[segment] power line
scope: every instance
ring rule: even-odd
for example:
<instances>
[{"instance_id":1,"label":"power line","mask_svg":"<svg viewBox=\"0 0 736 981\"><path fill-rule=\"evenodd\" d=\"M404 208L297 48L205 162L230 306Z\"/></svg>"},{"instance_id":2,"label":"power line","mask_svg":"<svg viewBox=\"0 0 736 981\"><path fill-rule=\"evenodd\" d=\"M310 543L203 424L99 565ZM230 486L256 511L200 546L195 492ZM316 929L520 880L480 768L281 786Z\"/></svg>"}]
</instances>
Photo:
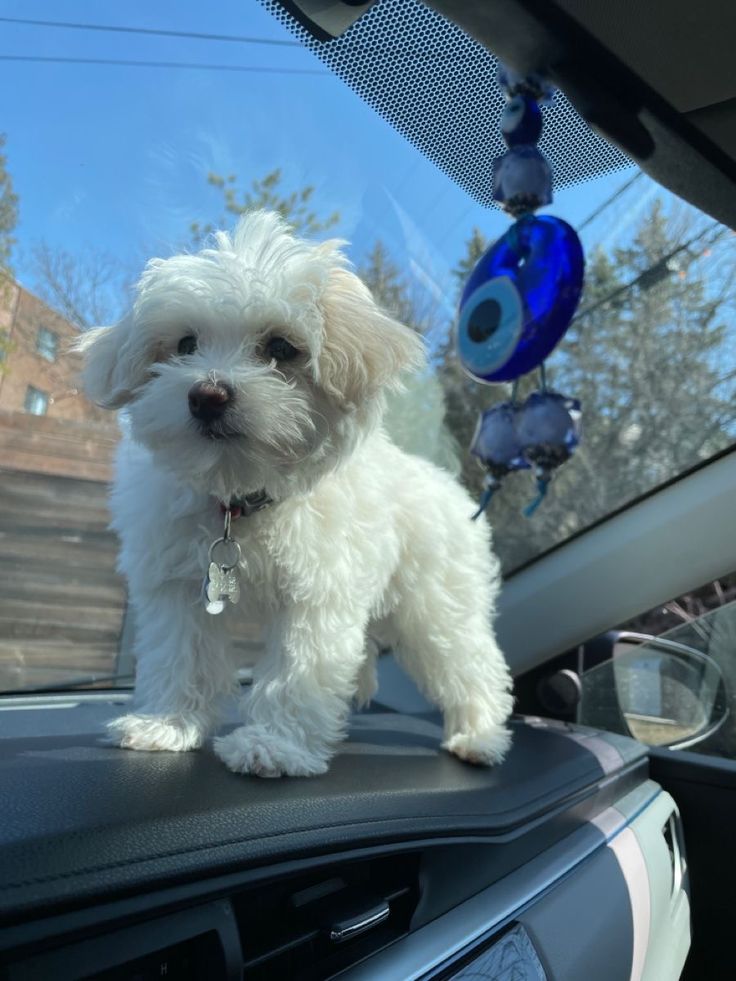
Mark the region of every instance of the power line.
<instances>
[{"instance_id":1,"label":"power line","mask_svg":"<svg viewBox=\"0 0 736 981\"><path fill-rule=\"evenodd\" d=\"M607 295L589 305L574 317L571 323L578 321L638 285L646 281L661 269L667 271L667 264L677 255L695 243L720 226L720 222L714 221L699 233L666 254L654 263L645 269L631 281L622 285ZM725 233L726 229L722 228L709 244L713 244Z\"/></svg>"},{"instance_id":2,"label":"power line","mask_svg":"<svg viewBox=\"0 0 736 981\"><path fill-rule=\"evenodd\" d=\"M253 37L247 36L170 30L118 25L107 25L73 22L31 19L0 16L0 22L10 23L29 26L40 26L56 28L95 31L150 35L218 41L292 47L301 47L300 42L296 41Z\"/></svg>"},{"instance_id":3,"label":"power line","mask_svg":"<svg viewBox=\"0 0 736 981\"><path fill-rule=\"evenodd\" d=\"M159 61L145 61L118 59L64 57L54 56L16 55L0 54L0 61L12 62L106 65L132 67L146 67L174 69L191 69L270 74L301 75L311 75L326 76L332 73L320 69L264 67L220 64Z\"/></svg>"},{"instance_id":4,"label":"power line","mask_svg":"<svg viewBox=\"0 0 736 981\"><path fill-rule=\"evenodd\" d=\"M637 173L594 210L584 221L577 226L577 230L580 231L586 227L591 223L612 204L639 179L644 176L643 171L638 171Z\"/></svg>"},{"instance_id":5,"label":"power line","mask_svg":"<svg viewBox=\"0 0 736 981\"><path fill-rule=\"evenodd\" d=\"M635 175L613 193L610 197L605 200L581 223L576 225L577 230L581 231L593 221L612 204L639 179L645 175L642 171L638 171ZM445 238L454 231L465 219L470 212L477 206L476 202L472 202L461 214L459 218L453 223L445 234Z\"/></svg>"}]
</instances>

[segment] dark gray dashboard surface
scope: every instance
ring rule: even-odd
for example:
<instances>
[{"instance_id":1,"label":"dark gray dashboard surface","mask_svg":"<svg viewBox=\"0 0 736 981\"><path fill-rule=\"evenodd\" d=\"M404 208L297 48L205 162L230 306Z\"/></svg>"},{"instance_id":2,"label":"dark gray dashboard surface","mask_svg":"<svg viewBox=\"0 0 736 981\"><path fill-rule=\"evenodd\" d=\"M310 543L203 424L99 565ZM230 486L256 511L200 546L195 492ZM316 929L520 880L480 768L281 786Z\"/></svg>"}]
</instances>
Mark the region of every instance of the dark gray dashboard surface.
<instances>
[{"instance_id":1,"label":"dark gray dashboard surface","mask_svg":"<svg viewBox=\"0 0 736 981\"><path fill-rule=\"evenodd\" d=\"M0 920L8 922L64 904L109 898L193 877L368 844L457 835L511 835L546 813L594 790L606 773L605 761L565 733L516 722L513 749L503 765L492 770L463 764L438 749L442 729L431 719L379 711L354 716L350 734L326 776L307 779L262 780L230 774L209 749L190 753L138 753L107 747L100 742L104 723L123 707L98 700L61 702L57 708L0 710ZM629 740L606 736L622 770L644 760L643 749Z\"/></svg>"}]
</instances>

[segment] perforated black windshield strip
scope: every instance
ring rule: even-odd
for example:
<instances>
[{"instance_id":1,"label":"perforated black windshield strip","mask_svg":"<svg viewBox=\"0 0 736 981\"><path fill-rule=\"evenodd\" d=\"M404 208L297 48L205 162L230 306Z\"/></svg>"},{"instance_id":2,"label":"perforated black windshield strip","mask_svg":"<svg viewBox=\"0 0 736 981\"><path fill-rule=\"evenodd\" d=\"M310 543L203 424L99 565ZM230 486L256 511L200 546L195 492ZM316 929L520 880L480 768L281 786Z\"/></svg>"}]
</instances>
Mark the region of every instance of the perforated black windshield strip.
<instances>
[{"instance_id":1,"label":"perforated black windshield strip","mask_svg":"<svg viewBox=\"0 0 736 981\"><path fill-rule=\"evenodd\" d=\"M377 112L439 168L483 206L492 206L491 161L506 150L497 125L504 99L495 82L497 61L483 46L446 19L417 0L381 0L339 39L323 42L316 40L274 0L260 0L264 7ZM545 124L540 147L552 164L556 188L563 188L630 166L631 160L592 131L559 91L552 106L544 108Z\"/></svg>"}]
</instances>

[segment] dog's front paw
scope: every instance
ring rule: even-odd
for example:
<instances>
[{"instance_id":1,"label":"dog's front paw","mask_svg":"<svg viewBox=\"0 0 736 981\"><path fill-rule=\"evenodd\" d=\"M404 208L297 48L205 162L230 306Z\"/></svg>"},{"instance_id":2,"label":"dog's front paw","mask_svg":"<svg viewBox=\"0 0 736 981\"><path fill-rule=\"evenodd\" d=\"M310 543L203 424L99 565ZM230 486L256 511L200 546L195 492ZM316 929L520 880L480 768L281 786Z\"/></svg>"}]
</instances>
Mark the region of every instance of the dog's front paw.
<instances>
[{"instance_id":1,"label":"dog's front paw","mask_svg":"<svg viewBox=\"0 0 736 981\"><path fill-rule=\"evenodd\" d=\"M310 776L325 773L329 764L325 757L309 752L301 745L262 726L242 726L226 736L214 739L214 749L219 758L234 772L264 777L297 776Z\"/></svg>"},{"instance_id":2,"label":"dog's front paw","mask_svg":"<svg viewBox=\"0 0 736 981\"><path fill-rule=\"evenodd\" d=\"M447 750L466 762L478 765L492 765L502 762L511 744L511 732L503 726L499 726L482 733L456 733L448 737L442 745Z\"/></svg>"},{"instance_id":3,"label":"dog's front paw","mask_svg":"<svg viewBox=\"0 0 736 981\"><path fill-rule=\"evenodd\" d=\"M198 748L202 745L205 735L200 724L188 717L172 715L162 716L129 714L119 717L108 724L108 743L128 749L147 751L170 751L181 752Z\"/></svg>"}]
</instances>

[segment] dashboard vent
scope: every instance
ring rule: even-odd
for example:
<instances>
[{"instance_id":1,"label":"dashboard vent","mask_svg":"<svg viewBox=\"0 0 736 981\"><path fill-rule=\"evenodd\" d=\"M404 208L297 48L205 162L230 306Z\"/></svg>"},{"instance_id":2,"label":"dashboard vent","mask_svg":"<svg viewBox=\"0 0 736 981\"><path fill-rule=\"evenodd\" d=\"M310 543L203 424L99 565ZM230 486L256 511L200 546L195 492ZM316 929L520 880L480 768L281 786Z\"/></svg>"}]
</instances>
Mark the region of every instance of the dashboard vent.
<instances>
[{"instance_id":1,"label":"dashboard vent","mask_svg":"<svg viewBox=\"0 0 736 981\"><path fill-rule=\"evenodd\" d=\"M244 958L243 981L271 981L275 978L288 978L292 981L312 981L329 978L375 953L406 934L418 900L418 857L411 854L343 864L256 887L232 897Z\"/></svg>"}]
</instances>

